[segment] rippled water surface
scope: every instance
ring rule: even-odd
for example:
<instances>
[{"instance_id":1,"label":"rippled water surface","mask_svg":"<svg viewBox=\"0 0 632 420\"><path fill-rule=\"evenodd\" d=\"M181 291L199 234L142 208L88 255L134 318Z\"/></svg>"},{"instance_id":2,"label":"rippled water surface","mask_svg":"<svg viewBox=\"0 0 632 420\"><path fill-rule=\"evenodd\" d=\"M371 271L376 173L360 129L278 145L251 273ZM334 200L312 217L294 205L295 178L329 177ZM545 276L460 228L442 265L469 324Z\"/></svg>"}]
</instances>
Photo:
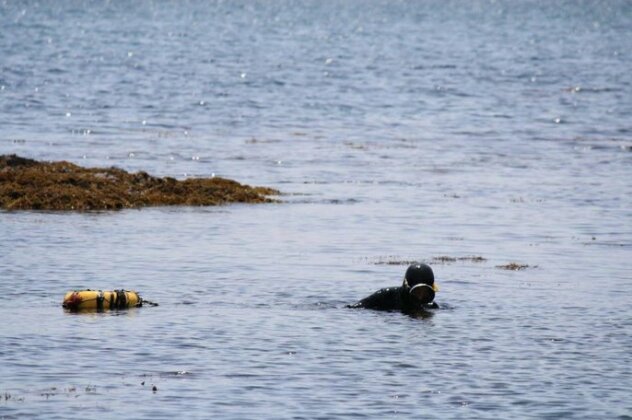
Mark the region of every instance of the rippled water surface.
<instances>
[{"instance_id":1,"label":"rippled water surface","mask_svg":"<svg viewBox=\"0 0 632 420\"><path fill-rule=\"evenodd\" d=\"M632 210L632 4L626 1L350 1L126 2L0 2L0 152L47 160L67 160L86 166L114 166L180 178L217 175L281 190L283 203L202 208L181 207L90 213L0 212L0 418L396 418L630 418L632 414ZM443 307L422 317L348 309L344 306L382 287L397 285L411 260L430 262L441 287L436 300ZM62 294L74 288L133 289L161 306L113 313L75 315L61 310ZM502 268L512 262L527 267L514 271Z\"/></svg>"}]
</instances>

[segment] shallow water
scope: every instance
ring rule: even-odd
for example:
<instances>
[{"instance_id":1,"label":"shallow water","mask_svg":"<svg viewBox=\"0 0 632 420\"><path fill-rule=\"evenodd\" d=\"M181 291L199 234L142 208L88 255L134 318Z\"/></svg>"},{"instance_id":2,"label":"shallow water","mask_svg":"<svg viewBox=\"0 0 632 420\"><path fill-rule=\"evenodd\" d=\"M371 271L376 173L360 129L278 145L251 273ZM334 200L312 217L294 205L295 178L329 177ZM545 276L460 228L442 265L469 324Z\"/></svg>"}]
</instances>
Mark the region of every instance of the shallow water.
<instances>
[{"instance_id":1,"label":"shallow water","mask_svg":"<svg viewBox=\"0 0 632 420\"><path fill-rule=\"evenodd\" d=\"M346 417L385 418L630 418L632 410L628 395L632 384L632 263L632 143L631 8L629 2L348 2L113 2L104 4L78 1L65 4L0 2L0 151L38 159L69 160L87 166L114 166L177 178L219 175L284 191L283 204L190 208L184 207L96 213L1 212L0 225L0 418L89 418L127 415L136 418L323 418ZM436 299L443 308L420 318L343 307L381 287L397 285L410 259L431 263L441 287ZM74 288L134 288L161 306L104 314L68 314L59 306L64 293ZM517 272L497 267L513 262L529 266ZM480 255L485 261L445 260Z\"/></svg>"}]
</instances>

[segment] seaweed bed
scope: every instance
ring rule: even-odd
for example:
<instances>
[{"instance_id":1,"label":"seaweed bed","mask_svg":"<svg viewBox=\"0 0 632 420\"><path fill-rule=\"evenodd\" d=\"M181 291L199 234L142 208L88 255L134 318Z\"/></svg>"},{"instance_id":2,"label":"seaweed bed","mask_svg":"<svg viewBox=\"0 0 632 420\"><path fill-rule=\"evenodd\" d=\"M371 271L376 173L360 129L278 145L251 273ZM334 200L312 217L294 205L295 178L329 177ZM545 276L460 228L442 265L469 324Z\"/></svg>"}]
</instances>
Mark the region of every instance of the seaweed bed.
<instances>
[{"instance_id":1,"label":"seaweed bed","mask_svg":"<svg viewBox=\"0 0 632 420\"><path fill-rule=\"evenodd\" d=\"M433 257L428 263L439 263L443 264L452 263L459 261L467 261L474 262L478 263L487 261L487 259L481 256L467 256L461 257L441 256ZM385 257L380 257L376 260L371 262L372 264L379 265L408 265L412 264L416 262L425 262L424 260L420 260L404 259L398 257L392 256L387 256Z\"/></svg>"},{"instance_id":2,"label":"seaweed bed","mask_svg":"<svg viewBox=\"0 0 632 420\"><path fill-rule=\"evenodd\" d=\"M84 168L65 161L55 162L41 162L13 155L0 155L0 208L8 210L62 210L79 211L112 210L153 206L171 206L176 205L199 206L208 206L232 203L258 203L275 202L268 196L279 194L277 190L264 187L253 187L220 177L178 180L168 177L162 178L151 176L145 172L132 173L116 168Z\"/></svg>"},{"instance_id":3,"label":"seaweed bed","mask_svg":"<svg viewBox=\"0 0 632 420\"><path fill-rule=\"evenodd\" d=\"M375 260L367 258L369 263L377 265L409 265L418 262L426 262L432 264L449 264L459 262L483 263L487 261L487 259L481 256L467 256L457 257L447 256L439 256L433 257L429 260L418 259L420 260L405 259L394 256L389 256L379 257ZM514 271L519 271L531 268L537 268L537 265L532 266L527 264L522 264L514 262L494 266L499 269Z\"/></svg>"},{"instance_id":4,"label":"seaweed bed","mask_svg":"<svg viewBox=\"0 0 632 420\"><path fill-rule=\"evenodd\" d=\"M498 265L495 267L502 269L508 270L515 271L523 270L529 268L530 266L526 264L521 264L514 262L503 265Z\"/></svg>"}]
</instances>

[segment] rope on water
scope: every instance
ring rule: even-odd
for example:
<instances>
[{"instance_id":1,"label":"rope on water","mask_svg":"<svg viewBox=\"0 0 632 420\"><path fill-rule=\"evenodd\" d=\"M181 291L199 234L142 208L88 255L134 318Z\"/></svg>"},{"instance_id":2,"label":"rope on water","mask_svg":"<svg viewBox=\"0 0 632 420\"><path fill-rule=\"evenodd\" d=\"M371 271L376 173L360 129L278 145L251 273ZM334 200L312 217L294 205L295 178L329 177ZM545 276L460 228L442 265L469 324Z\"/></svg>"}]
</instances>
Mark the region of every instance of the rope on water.
<instances>
[{"instance_id":1,"label":"rope on water","mask_svg":"<svg viewBox=\"0 0 632 420\"><path fill-rule=\"evenodd\" d=\"M141 306L146 304L147 305L155 307L159 306L159 304L145 299L143 298L141 298Z\"/></svg>"}]
</instances>

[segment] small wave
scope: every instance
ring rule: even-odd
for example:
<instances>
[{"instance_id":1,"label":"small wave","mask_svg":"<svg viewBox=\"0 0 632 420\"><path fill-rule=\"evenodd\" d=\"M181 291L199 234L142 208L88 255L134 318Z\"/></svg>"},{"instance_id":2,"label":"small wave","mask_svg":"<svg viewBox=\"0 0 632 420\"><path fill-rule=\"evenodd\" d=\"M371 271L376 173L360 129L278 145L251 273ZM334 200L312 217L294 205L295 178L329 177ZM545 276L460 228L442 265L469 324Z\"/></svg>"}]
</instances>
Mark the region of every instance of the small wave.
<instances>
[{"instance_id":1,"label":"small wave","mask_svg":"<svg viewBox=\"0 0 632 420\"><path fill-rule=\"evenodd\" d=\"M626 248L628 247L632 247L632 243L618 242L595 241L594 241L590 242L583 242L582 244L586 246L596 246L617 247L622 247Z\"/></svg>"},{"instance_id":2,"label":"small wave","mask_svg":"<svg viewBox=\"0 0 632 420\"><path fill-rule=\"evenodd\" d=\"M418 65L413 67L413 70L441 70L458 69L457 65L451 64L436 64L432 65Z\"/></svg>"},{"instance_id":3,"label":"small wave","mask_svg":"<svg viewBox=\"0 0 632 420\"><path fill-rule=\"evenodd\" d=\"M164 377L190 377L195 375L192 372L184 370L180 370L182 371L172 371L160 372L157 376Z\"/></svg>"},{"instance_id":4,"label":"small wave","mask_svg":"<svg viewBox=\"0 0 632 420\"><path fill-rule=\"evenodd\" d=\"M606 93L621 92L622 90L621 88L613 87L589 87L587 88L579 86L575 86L564 89L564 91L575 94L592 93L597 94L602 93Z\"/></svg>"}]
</instances>

